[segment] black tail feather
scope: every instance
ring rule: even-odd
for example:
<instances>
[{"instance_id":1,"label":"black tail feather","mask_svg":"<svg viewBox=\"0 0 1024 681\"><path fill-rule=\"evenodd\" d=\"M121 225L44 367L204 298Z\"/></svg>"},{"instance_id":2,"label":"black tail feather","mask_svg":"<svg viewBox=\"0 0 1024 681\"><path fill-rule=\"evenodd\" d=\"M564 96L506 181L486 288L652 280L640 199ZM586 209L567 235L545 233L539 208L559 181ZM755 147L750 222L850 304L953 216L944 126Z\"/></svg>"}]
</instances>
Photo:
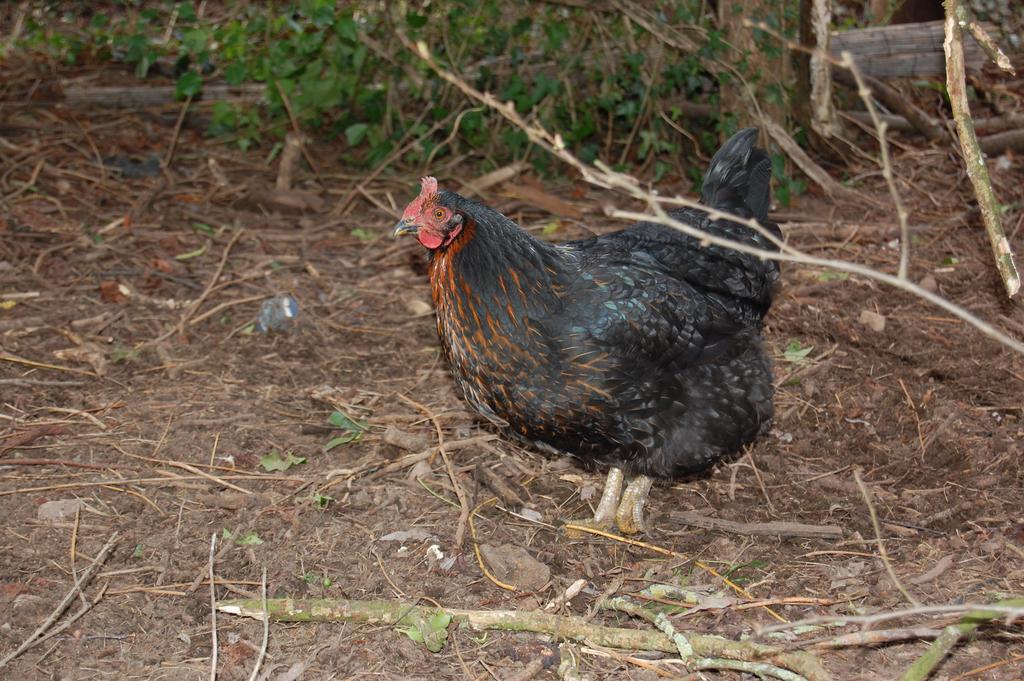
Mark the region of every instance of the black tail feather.
<instances>
[{"instance_id":1,"label":"black tail feather","mask_svg":"<svg viewBox=\"0 0 1024 681\"><path fill-rule=\"evenodd\" d=\"M705 176L702 191L702 202L711 207L738 214L743 217L753 217L759 220L767 220L770 194L771 162L766 152L753 146L758 136L758 128L746 128L733 135L714 155Z\"/></svg>"}]
</instances>

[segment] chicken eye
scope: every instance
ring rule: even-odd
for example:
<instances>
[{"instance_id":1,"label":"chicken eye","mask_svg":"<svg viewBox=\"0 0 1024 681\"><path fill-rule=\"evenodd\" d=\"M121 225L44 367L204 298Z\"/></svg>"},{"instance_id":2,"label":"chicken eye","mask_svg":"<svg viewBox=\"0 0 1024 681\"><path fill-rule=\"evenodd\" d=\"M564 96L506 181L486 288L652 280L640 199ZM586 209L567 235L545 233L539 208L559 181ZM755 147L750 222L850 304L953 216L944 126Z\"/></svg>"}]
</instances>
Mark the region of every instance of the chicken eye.
<instances>
[{"instance_id":1,"label":"chicken eye","mask_svg":"<svg viewBox=\"0 0 1024 681\"><path fill-rule=\"evenodd\" d=\"M444 219L446 212L442 209L439 209L435 210L434 215L435 219L440 221L440 220Z\"/></svg>"}]
</instances>

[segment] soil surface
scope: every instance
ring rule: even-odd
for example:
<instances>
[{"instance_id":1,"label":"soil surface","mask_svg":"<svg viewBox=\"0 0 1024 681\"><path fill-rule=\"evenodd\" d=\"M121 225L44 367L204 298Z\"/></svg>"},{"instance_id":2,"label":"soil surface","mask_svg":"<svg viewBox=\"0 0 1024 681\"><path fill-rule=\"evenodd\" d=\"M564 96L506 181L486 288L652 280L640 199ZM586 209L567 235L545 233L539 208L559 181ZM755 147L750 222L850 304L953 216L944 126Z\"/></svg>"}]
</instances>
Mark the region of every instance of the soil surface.
<instances>
[{"instance_id":1,"label":"soil surface","mask_svg":"<svg viewBox=\"0 0 1024 681\"><path fill-rule=\"evenodd\" d=\"M141 111L13 106L0 124L0 517L0 658L32 636L84 574L89 612L8 663L0 676L15 679L206 679L211 667L210 549L213 535L216 599L259 598L264 569L269 597L353 599L529 613L548 604L581 578L587 587L549 612L593 616L592 623L648 630L650 623L596 607L610 595L629 596L660 582L685 588L697 601L672 619L676 629L740 639L780 621L900 610L910 604L886 572L856 471L869 490L891 566L911 598L928 605L985 602L1024 592L1024 360L938 307L865 277L790 265L766 330L779 384L774 428L756 445L702 477L653 487L644 547L594 535L568 537L561 524L590 515L604 474L517 445L475 418L457 396L440 353L425 275L425 254L415 241L390 239L396 213L415 192L422 168L391 168L373 180L340 165L341 142L319 142L307 148L317 170L300 167L294 189L274 194L279 159L264 147L243 153L203 136L202 108L176 129L180 103ZM509 678L536 659L545 663L535 678L557 678L558 640L541 634L451 629L447 644L436 654L389 625L273 623L263 669L272 678ZM893 162L913 230L911 278L1015 336L1024 338L1024 310L1005 299L959 157L903 140ZM898 258L895 210L877 167L848 168L861 202L807 194L776 214L789 242L811 254L893 271ZM537 184L582 211L582 219L558 218L497 185L481 198L526 226L560 240L620 228L602 213L611 196L581 182ZM936 678L1013 679L1023 674L1021 628L988 626L947 658ZM927 640L814 649L836 679L893 679L927 648ZM652 679L686 673L667 655L636 654L577 642L580 671L589 679ZM216 622L220 679L248 679L262 646L262 623L221 613ZM997 190L1018 200L1005 221L1014 249L1024 254L1021 203L1024 162L1018 155L990 163ZM291 328L262 334L252 326L264 300L287 292L300 311ZM749 535L747 524L773 522L836 526L841 536ZM849 625L764 637L764 642L809 649L809 641L860 630ZM870 630L944 626L957 618L912 617L877 623ZM26 95L39 78L83 76L19 71L5 98ZM429 169L452 189L480 173L445 165ZM484 467L522 498L495 501ZM694 514L743 524L716 530L690 524ZM482 571L473 545L480 545L492 578L514 582L517 591L500 588ZM472 532L460 523L459 490L475 513ZM56 627L84 607L76 594ZM114 545L102 565L89 570L114 534ZM339 428L336 412L365 425ZM703 672L705 678L741 678L736 672ZM740 595L707 567L747 590ZM689 191L679 179L664 191Z\"/></svg>"}]
</instances>

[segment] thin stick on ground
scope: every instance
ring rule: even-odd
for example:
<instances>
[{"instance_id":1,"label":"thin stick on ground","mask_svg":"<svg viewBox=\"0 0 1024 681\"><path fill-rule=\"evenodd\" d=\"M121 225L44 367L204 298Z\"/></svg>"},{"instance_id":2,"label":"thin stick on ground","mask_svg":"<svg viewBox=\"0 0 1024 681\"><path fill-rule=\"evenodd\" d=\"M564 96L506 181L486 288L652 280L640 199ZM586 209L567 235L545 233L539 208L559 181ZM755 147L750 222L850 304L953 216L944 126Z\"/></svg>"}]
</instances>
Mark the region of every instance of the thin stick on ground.
<instances>
[{"instance_id":1,"label":"thin stick on ground","mask_svg":"<svg viewBox=\"0 0 1024 681\"><path fill-rule=\"evenodd\" d=\"M543 633L574 641L585 641L611 648L657 651L676 653L678 649L671 639L659 631L651 629L642 630L595 625L578 616L565 616L535 611L494 611L442 608L452 619L454 623L475 631L498 630ZM390 601L364 601L333 599L269 599L265 609L259 599L221 601L217 607L223 613L260 619L266 612L277 622L345 622L408 626L437 614L437 608ZM688 632L685 636L697 656L763 662L796 672L810 681L823 681L831 677L815 656L802 652L784 652L772 646Z\"/></svg>"},{"instance_id":2,"label":"thin stick on ground","mask_svg":"<svg viewBox=\"0 0 1024 681\"><path fill-rule=\"evenodd\" d=\"M261 591L261 603L264 611L263 624L263 636L259 653L253 669L249 677L249 681L256 681L259 676L259 673L266 656L269 642L269 627L270 619L266 612L267 594L267 570L265 565L262 570Z\"/></svg>"},{"instance_id":3,"label":"thin stick on ground","mask_svg":"<svg viewBox=\"0 0 1024 681\"><path fill-rule=\"evenodd\" d=\"M490 581L500 588L514 592L518 590L516 586L504 582L498 579L490 572L480 550L473 518L483 507L498 500L496 496L492 498L480 503L469 516L469 525L474 552L482 572Z\"/></svg>"},{"instance_id":4,"label":"thin stick on ground","mask_svg":"<svg viewBox=\"0 0 1024 681\"><path fill-rule=\"evenodd\" d=\"M859 469L854 467L854 478L869 512L880 556L887 573L894 585L909 603L916 607L922 605L903 585L896 574L889 557L882 537L881 528L874 505L871 499L871 493L861 479Z\"/></svg>"},{"instance_id":5,"label":"thin stick on ground","mask_svg":"<svg viewBox=\"0 0 1024 681\"><path fill-rule=\"evenodd\" d=\"M102 597L105 587L93 602L84 604L82 609L54 631L49 630L67 609L73 599L90 584L96 572L105 562L118 539L120 533L114 532L102 548L92 563L75 582L48 618L16 649L0 660L0 669L4 668L7 664L29 649L66 628L85 613Z\"/></svg>"},{"instance_id":6,"label":"thin stick on ground","mask_svg":"<svg viewBox=\"0 0 1024 681\"><path fill-rule=\"evenodd\" d=\"M868 615L838 615L816 616L781 624L757 628L755 635L759 637L772 633L802 628L807 626L828 624L835 625L861 625L868 627L884 622L913 617L944 615L962 615L966 617L976 616L980 613L994 613L992 618L1001 616L1011 621L1024 617L1024 598L1016 597L990 604L978 603L931 605L879 612Z\"/></svg>"},{"instance_id":7,"label":"thin stick on ground","mask_svg":"<svg viewBox=\"0 0 1024 681\"><path fill-rule=\"evenodd\" d=\"M567 523L562 527L567 531L580 532L598 535L616 541L651 550L660 554L691 561L694 565L720 580L740 595L749 600L755 600L753 596L745 589L717 571L709 565L678 552L638 540L628 538L585 525L571 523ZM769 606L763 605L764 609L775 619L784 623L787 619L780 615Z\"/></svg>"},{"instance_id":8,"label":"thin stick on ground","mask_svg":"<svg viewBox=\"0 0 1024 681\"><path fill-rule=\"evenodd\" d=\"M245 231L240 229L234 233L223 251L215 271L209 280L206 287L197 299L193 301L182 315L176 327L149 343L158 343L167 339L176 332L180 335L184 335L186 324L210 294L217 283L223 271L232 248Z\"/></svg>"},{"instance_id":9,"label":"thin stick on ground","mask_svg":"<svg viewBox=\"0 0 1024 681\"><path fill-rule=\"evenodd\" d=\"M180 110L173 132L167 153L161 166L165 171L170 165L173 160L180 134L181 129L186 115L193 99L193 95L188 95Z\"/></svg>"},{"instance_id":10,"label":"thin stick on ground","mask_svg":"<svg viewBox=\"0 0 1024 681\"><path fill-rule=\"evenodd\" d=\"M437 416L427 407L404 395L399 392L398 397L407 403L424 413L433 422L438 440L438 449L446 468L449 478L460 503L460 514L454 544L457 549L462 547L470 515L469 502L465 492L458 480L451 462L446 452L444 435Z\"/></svg>"},{"instance_id":11,"label":"thin stick on ground","mask_svg":"<svg viewBox=\"0 0 1024 681\"><path fill-rule=\"evenodd\" d=\"M212 532L210 542L208 566L208 571L210 587L211 633L211 641L212 645L210 661L210 681L216 681L217 675L218 649L217 614L216 585L214 570L214 564L217 534ZM265 598L262 603L265 607L266 602Z\"/></svg>"},{"instance_id":12,"label":"thin stick on ground","mask_svg":"<svg viewBox=\"0 0 1024 681\"><path fill-rule=\"evenodd\" d=\"M963 26L969 25L970 19L961 0L945 0L945 38L943 43L946 60L946 84L968 176L973 186L985 228L989 237L997 268L1008 296L1012 298L1020 291L1021 282L1010 245L1005 235L1000 216L1000 209L977 138L967 96L963 38Z\"/></svg>"}]
</instances>

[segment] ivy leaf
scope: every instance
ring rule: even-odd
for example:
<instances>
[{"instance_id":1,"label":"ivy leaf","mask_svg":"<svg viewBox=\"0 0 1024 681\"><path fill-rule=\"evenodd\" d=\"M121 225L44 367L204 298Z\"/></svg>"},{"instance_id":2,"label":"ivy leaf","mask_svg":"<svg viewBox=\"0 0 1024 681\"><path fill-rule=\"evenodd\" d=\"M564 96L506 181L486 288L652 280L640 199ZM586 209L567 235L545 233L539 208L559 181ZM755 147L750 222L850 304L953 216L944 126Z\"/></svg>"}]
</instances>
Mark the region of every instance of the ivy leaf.
<instances>
[{"instance_id":1,"label":"ivy leaf","mask_svg":"<svg viewBox=\"0 0 1024 681\"><path fill-rule=\"evenodd\" d=\"M448 638L448 627L453 617L449 613L439 610L428 618L417 618L406 626L396 627L396 630L407 635L414 642L423 643L428 650L436 653L441 651Z\"/></svg>"},{"instance_id":2,"label":"ivy leaf","mask_svg":"<svg viewBox=\"0 0 1024 681\"><path fill-rule=\"evenodd\" d=\"M813 349L813 346L803 347L799 341L793 340L787 346L783 354L784 360L794 363L802 362L810 353Z\"/></svg>"},{"instance_id":3,"label":"ivy leaf","mask_svg":"<svg viewBox=\"0 0 1024 681\"><path fill-rule=\"evenodd\" d=\"M235 542L237 545L246 546L255 546L262 545L264 542L255 531L251 531L239 537Z\"/></svg>"},{"instance_id":4,"label":"ivy leaf","mask_svg":"<svg viewBox=\"0 0 1024 681\"><path fill-rule=\"evenodd\" d=\"M176 84L175 93L176 98L181 99L188 97L194 96L200 92L203 84L201 76L197 73L193 71L188 71L180 76Z\"/></svg>"},{"instance_id":5,"label":"ivy leaf","mask_svg":"<svg viewBox=\"0 0 1024 681\"><path fill-rule=\"evenodd\" d=\"M340 436L333 438L323 446L323 451L327 452L341 445L350 443L359 440L362 434L358 432L350 432Z\"/></svg>"},{"instance_id":6,"label":"ivy leaf","mask_svg":"<svg viewBox=\"0 0 1024 681\"><path fill-rule=\"evenodd\" d=\"M345 131L346 139L349 146L357 146L365 137L369 127L366 123L357 123L348 127Z\"/></svg>"},{"instance_id":7,"label":"ivy leaf","mask_svg":"<svg viewBox=\"0 0 1024 681\"><path fill-rule=\"evenodd\" d=\"M286 458L282 458L279 452L273 450L268 454L260 458L260 464L266 472L286 471L295 465L306 463L306 458L296 456L289 451Z\"/></svg>"},{"instance_id":8,"label":"ivy leaf","mask_svg":"<svg viewBox=\"0 0 1024 681\"><path fill-rule=\"evenodd\" d=\"M249 74L247 66L243 61L236 61L226 66L224 70L224 77L226 82L230 85L239 85L248 78Z\"/></svg>"},{"instance_id":9,"label":"ivy leaf","mask_svg":"<svg viewBox=\"0 0 1024 681\"><path fill-rule=\"evenodd\" d=\"M354 431L361 432L369 429L369 423L361 419L352 419L340 411L333 411L328 418L328 423L337 428L349 431Z\"/></svg>"}]
</instances>

